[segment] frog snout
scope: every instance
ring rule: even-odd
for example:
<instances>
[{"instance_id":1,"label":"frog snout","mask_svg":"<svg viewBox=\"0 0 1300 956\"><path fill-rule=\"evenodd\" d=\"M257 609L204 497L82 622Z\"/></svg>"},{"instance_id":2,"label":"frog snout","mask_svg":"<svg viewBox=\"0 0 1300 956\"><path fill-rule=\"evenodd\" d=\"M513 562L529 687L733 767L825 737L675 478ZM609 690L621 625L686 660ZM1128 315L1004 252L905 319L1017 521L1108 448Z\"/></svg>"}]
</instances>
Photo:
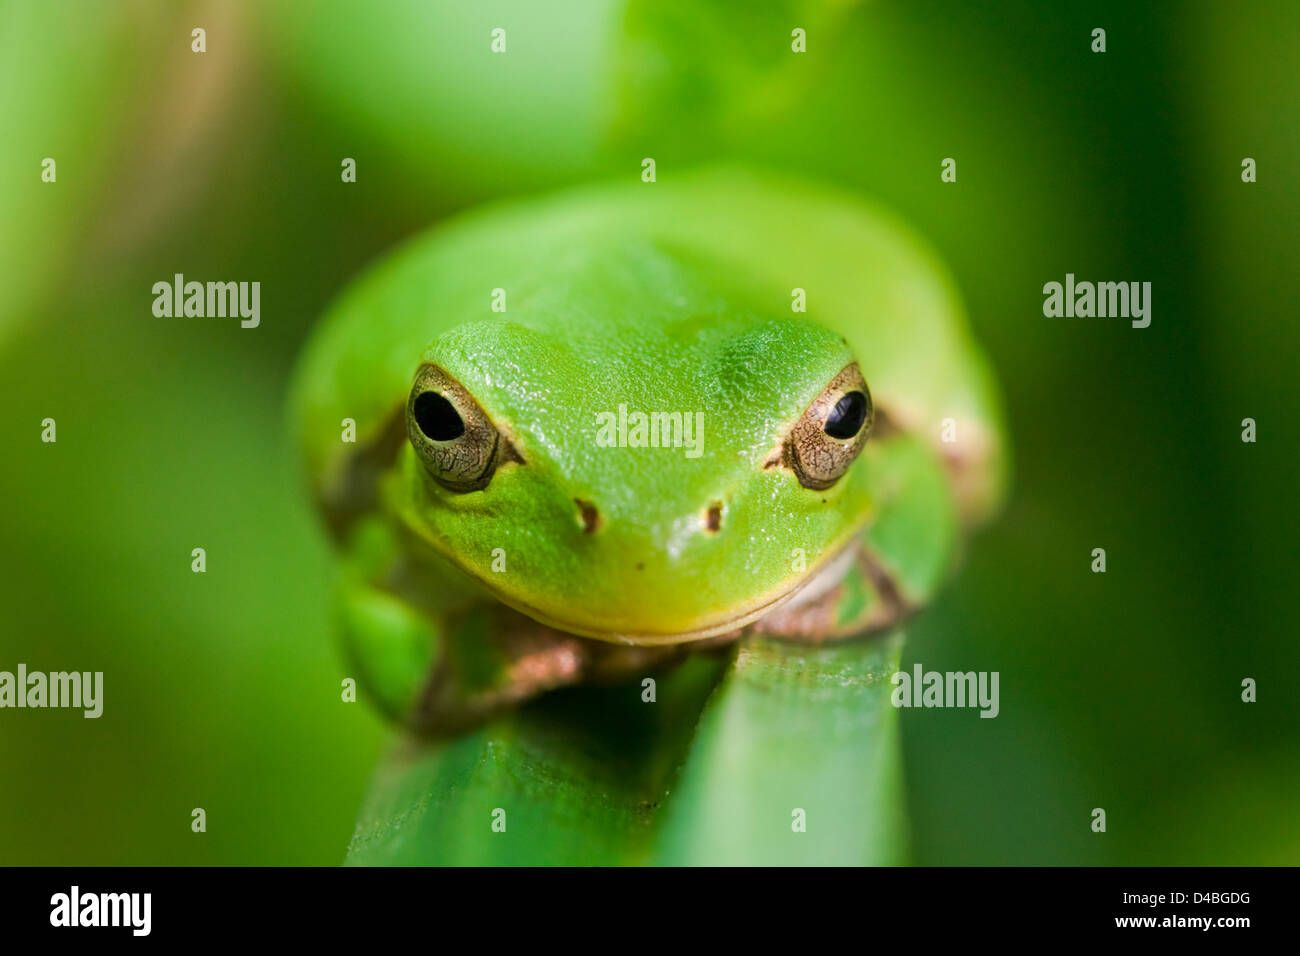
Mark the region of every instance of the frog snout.
<instances>
[{"instance_id":1,"label":"frog snout","mask_svg":"<svg viewBox=\"0 0 1300 956\"><path fill-rule=\"evenodd\" d=\"M583 533L589 535L597 534L606 524L606 518L597 504L589 500L575 497L573 501L575 506L577 519ZM699 531L708 534L715 534L721 530L725 509L722 500L713 500L701 509L699 515Z\"/></svg>"}]
</instances>

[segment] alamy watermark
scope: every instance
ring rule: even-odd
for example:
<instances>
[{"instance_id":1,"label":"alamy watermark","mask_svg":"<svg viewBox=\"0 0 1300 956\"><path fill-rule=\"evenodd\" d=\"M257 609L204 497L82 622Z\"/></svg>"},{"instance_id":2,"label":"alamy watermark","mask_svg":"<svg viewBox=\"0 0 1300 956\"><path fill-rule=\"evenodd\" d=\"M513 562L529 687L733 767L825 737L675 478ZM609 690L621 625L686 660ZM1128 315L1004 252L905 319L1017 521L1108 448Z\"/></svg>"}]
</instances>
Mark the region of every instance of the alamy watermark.
<instances>
[{"instance_id":1,"label":"alamy watermark","mask_svg":"<svg viewBox=\"0 0 1300 956\"><path fill-rule=\"evenodd\" d=\"M980 718L996 718L1000 712L999 693L999 672L950 672L924 671L921 663L916 663L911 673L904 671L895 672L890 679L895 686L890 702L896 707L914 707L981 708Z\"/></svg>"},{"instance_id":2,"label":"alamy watermark","mask_svg":"<svg viewBox=\"0 0 1300 956\"><path fill-rule=\"evenodd\" d=\"M16 672L0 671L0 708L64 708L83 709L85 719L101 717L103 705L103 672L29 672L24 663L18 663Z\"/></svg>"},{"instance_id":3,"label":"alamy watermark","mask_svg":"<svg viewBox=\"0 0 1300 956\"><path fill-rule=\"evenodd\" d=\"M256 328L260 323L260 281L201 282L184 280L183 274L175 274L171 282L159 281L151 287L155 297L152 310L155 317L240 317L242 328Z\"/></svg>"},{"instance_id":4,"label":"alamy watermark","mask_svg":"<svg viewBox=\"0 0 1300 956\"><path fill-rule=\"evenodd\" d=\"M56 893L51 898L50 925L56 927L129 927L135 936L148 936L151 931L151 893L82 893L78 885L73 885L68 893Z\"/></svg>"},{"instance_id":5,"label":"alamy watermark","mask_svg":"<svg viewBox=\"0 0 1300 956\"><path fill-rule=\"evenodd\" d=\"M1064 284L1054 281L1046 283L1043 288L1044 299L1043 314L1048 317L1110 317L1129 318L1133 328L1147 328L1151 322L1151 282L1076 282L1073 273L1067 273Z\"/></svg>"},{"instance_id":6,"label":"alamy watermark","mask_svg":"<svg viewBox=\"0 0 1300 956\"><path fill-rule=\"evenodd\" d=\"M703 452L703 428L704 414L700 412L629 412L625 404L619 404L617 412L598 412L594 418L597 426L596 443L599 447L625 447L684 448L686 458L699 458Z\"/></svg>"}]
</instances>

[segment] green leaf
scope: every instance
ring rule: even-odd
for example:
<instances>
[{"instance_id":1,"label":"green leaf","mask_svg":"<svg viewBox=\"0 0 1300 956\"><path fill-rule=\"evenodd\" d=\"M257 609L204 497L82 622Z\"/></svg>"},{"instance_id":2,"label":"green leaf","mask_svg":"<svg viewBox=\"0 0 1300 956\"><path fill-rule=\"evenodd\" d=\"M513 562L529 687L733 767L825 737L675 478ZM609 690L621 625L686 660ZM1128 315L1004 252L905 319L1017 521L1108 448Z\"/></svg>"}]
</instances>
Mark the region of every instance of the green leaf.
<instances>
[{"instance_id":1,"label":"green leaf","mask_svg":"<svg viewBox=\"0 0 1300 956\"><path fill-rule=\"evenodd\" d=\"M900 775L898 715L890 703L890 676L897 670L902 636L808 649L767 640L742 643L730 668L703 715L685 767L658 834L653 862L667 864L740 865L836 864L875 865L904 862L907 841ZM796 811L802 811L804 832L796 832Z\"/></svg>"},{"instance_id":2,"label":"green leaf","mask_svg":"<svg viewBox=\"0 0 1300 956\"><path fill-rule=\"evenodd\" d=\"M745 641L722 656L700 654L658 680L655 703L643 702L641 684L560 691L459 739L438 743L403 740L377 773L349 850L349 865L485 864L794 863L882 864L902 861L906 845L899 768L897 716L889 702L889 675L896 671L901 637L896 638L812 648L760 639ZM805 811L806 832L794 832L794 810ZM504 812L504 832L492 827Z\"/></svg>"},{"instance_id":3,"label":"green leaf","mask_svg":"<svg viewBox=\"0 0 1300 956\"><path fill-rule=\"evenodd\" d=\"M657 675L656 703L643 703L640 683L559 691L463 737L437 744L403 739L377 773L349 849L347 863L364 865L477 864L539 865L609 865L642 862L647 852L655 813L687 745L700 709L725 664L717 655L694 657L668 674ZM505 832L492 830L496 810L504 811Z\"/></svg>"}]
</instances>

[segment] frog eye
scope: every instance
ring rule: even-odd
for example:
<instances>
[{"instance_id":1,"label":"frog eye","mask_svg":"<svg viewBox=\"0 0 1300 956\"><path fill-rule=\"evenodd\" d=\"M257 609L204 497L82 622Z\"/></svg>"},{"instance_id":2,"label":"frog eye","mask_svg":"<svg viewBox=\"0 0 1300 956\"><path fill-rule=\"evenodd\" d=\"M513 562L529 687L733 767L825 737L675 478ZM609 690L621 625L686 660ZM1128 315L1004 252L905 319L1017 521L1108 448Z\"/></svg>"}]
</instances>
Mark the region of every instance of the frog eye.
<instances>
[{"instance_id":1,"label":"frog eye","mask_svg":"<svg viewBox=\"0 0 1300 956\"><path fill-rule=\"evenodd\" d=\"M424 365L418 370L407 404L407 429L410 442L430 475L440 484L452 491L463 492L478 490L487 486L500 462L509 458L518 459L511 446L469 392L444 371L433 365Z\"/></svg>"},{"instance_id":2,"label":"frog eye","mask_svg":"<svg viewBox=\"0 0 1300 956\"><path fill-rule=\"evenodd\" d=\"M783 450L784 463L793 470L802 486L818 490L829 488L844 474L860 452L871 431L874 412L869 390L857 363L852 363L843 369L805 411L790 432Z\"/></svg>"}]
</instances>

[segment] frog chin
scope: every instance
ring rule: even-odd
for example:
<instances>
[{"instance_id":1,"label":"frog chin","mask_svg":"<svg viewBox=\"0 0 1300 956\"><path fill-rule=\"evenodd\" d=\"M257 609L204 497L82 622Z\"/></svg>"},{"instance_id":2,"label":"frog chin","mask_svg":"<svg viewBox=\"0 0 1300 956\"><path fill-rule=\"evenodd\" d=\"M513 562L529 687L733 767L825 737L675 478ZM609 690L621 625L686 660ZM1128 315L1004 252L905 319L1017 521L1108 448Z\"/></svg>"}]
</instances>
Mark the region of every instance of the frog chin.
<instances>
[{"instance_id":1,"label":"frog chin","mask_svg":"<svg viewBox=\"0 0 1300 956\"><path fill-rule=\"evenodd\" d=\"M801 604L814 602L835 587L854 565L857 551L855 543L851 541L830 558L780 589L713 621L706 622L699 627L678 631L624 630L601 628L590 623L574 621L553 615L492 589L499 600L543 625L559 631L606 642L639 646L669 645L737 635L741 631L779 608L794 608Z\"/></svg>"}]
</instances>

